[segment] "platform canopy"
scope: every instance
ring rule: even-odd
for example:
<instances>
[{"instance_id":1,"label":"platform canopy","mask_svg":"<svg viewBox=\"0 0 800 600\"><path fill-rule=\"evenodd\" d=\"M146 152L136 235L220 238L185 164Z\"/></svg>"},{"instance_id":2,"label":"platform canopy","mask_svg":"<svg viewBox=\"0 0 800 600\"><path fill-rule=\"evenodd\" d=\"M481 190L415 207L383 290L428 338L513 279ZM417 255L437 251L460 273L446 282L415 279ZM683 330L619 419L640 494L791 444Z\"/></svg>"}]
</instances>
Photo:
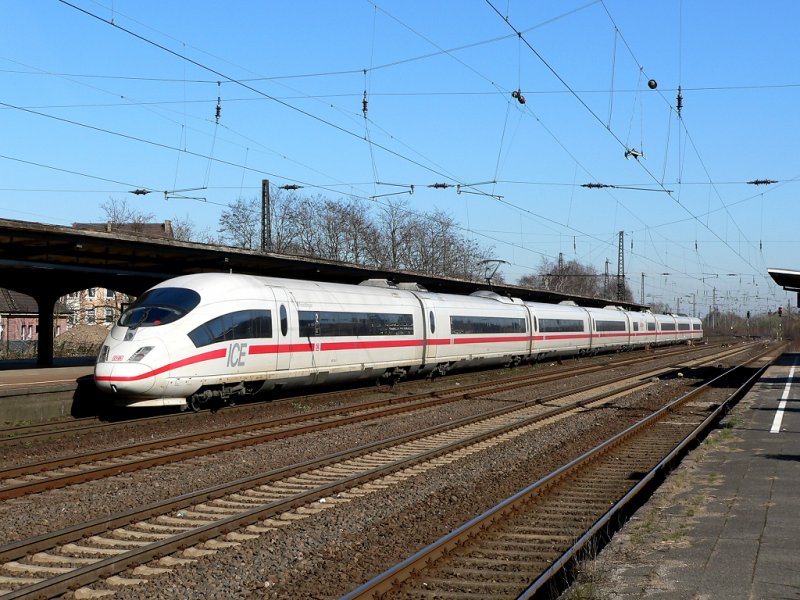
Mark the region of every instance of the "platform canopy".
<instances>
[{"instance_id":1,"label":"platform canopy","mask_svg":"<svg viewBox=\"0 0 800 600\"><path fill-rule=\"evenodd\" d=\"M800 271L796 270L773 268L768 269L769 274L778 285L789 291L796 291L800 292Z\"/></svg>"}]
</instances>

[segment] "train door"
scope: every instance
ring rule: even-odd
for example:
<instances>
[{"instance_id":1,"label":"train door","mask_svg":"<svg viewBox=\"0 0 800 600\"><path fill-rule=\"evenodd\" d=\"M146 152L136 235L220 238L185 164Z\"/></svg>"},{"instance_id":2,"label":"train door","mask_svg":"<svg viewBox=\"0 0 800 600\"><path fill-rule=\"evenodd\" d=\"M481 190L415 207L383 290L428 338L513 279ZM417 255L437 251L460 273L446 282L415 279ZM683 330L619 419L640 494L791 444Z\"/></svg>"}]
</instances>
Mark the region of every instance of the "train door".
<instances>
[{"instance_id":1,"label":"train door","mask_svg":"<svg viewBox=\"0 0 800 600\"><path fill-rule=\"evenodd\" d=\"M426 318L423 318L423 326L425 330L423 333L424 353L424 358L423 362L430 362L430 359L435 358L437 354L437 343L431 343L436 337L436 333L437 325L435 312L432 306L428 305L423 307L423 314L427 314Z\"/></svg>"},{"instance_id":2,"label":"train door","mask_svg":"<svg viewBox=\"0 0 800 600\"><path fill-rule=\"evenodd\" d=\"M295 342L295 338L298 327L296 321L297 309L293 296L284 288L273 288L276 301L276 317L275 321L277 325L276 338L277 371L291 369L292 352Z\"/></svg>"},{"instance_id":3,"label":"train door","mask_svg":"<svg viewBox=\"0 0 800 600\"><path fill-rule=\"evenodd\" d=\"M634 341L634 319L631 314L623 310L622 313L625 316L627 333L625 346L630 347ZM638 330L638 321L636 324Z\"/></svg>"},{"instance_id":4,"label":"train door","mask_svg":"<svg viewBox=\"0 0 800 600\"><path fill-rule=\"evenodd\" d=\"M425 365L431 362L431 359L435 359L437 354L436 333L438 325L434 308L434 302L418 293L412 292L419 303L422 318L421 322L422 326L421 336L422 344L422 364Z\"/></svg>"}]
</instances>

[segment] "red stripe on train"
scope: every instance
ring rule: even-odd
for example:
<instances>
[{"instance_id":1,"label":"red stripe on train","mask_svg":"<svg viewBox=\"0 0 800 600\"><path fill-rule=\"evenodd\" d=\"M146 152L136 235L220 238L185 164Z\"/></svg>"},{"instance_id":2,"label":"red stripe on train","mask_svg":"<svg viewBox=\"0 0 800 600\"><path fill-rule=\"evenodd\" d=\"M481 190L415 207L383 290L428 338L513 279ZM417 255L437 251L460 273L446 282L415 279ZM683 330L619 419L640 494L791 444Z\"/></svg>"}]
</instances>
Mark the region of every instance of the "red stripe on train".
<instances>
[{"instance_id":1,"label":"red stripe on train","mask_svg":"<svg viewBox=\"0 0 800 600\"><path fill-rule=\"evenodd\" d=\"M207 352L177 361L139 375L133 376L95 376L96 381L135 381L155 376L167 371L183 367L188 365L215 359L226 357L226 349L220 349Z\"/></svg>"}]
</instances>

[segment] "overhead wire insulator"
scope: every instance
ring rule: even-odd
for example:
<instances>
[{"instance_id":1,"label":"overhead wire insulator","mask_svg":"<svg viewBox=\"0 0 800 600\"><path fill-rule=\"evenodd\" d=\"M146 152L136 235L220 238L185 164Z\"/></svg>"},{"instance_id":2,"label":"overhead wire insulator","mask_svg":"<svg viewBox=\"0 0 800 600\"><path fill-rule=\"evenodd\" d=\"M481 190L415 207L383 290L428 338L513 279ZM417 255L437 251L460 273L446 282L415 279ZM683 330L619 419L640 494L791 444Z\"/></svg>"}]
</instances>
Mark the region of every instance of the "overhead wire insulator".
<instances>
[{"instance_id":1,"label":"overhead wire insulator","mask_svg":"<svg viewBox=\"0 0 800 600\"><path fill-rule=\"evenodd\" d=\"M444 183L435 183L427 186L427 187L437 189L445 189L453 186L452 184Z\"/></svg>"},{"instance_id":2,"label":"overhead wire insulator","mask_svg":"<svg viewBox=\"0 0 800 600\"><path fill-rule=\"evenodd\" d=\"M219 124L219 122L221 114L221 97L222 96L218 95L218 99L217 101L215 118L216 120L216 124ZM218 81L218 88L220 87L221 83L221 82Z\"/></svg>"},{"instance_id":3,"label":"overhead wire insulator","mask_svg":"<svg viewBox=\"0 0 800 600\"><path fill-rule=\"evenodd\" d=\"M512 98L515 98L519 103L519 104L523 105L527 102L526 101L525 97L522 95L521 90L513 90L511 96L512 94Z\"/></svg>"},{"instance_id":4,"label":"overhead wire insulator","mask_svg":"<svg viewBox=\"0 0 800 600\"><path fill-rule=\"evenodd\" d=\"M748 184L755 185L767 185L771 184L778 183L778 181L769 179L755 179L757 180L752 180L747 182Z\"/></svg>"},{"instance_id":5,"label":"overhead wire insulator","mask_svg":"<svg viewBox=\"0 0 800 600\"><path fill-rule=\"evenodd\" d=\"M591 183L581 184L581 187L593 189L608 188L613 186L609 184L595 183Z\"/></svg>"},{"instance_id":6,"label":"overhead wire insulator","mask_svg":"<svg viewBox=\"0 0 800 600\"><path fill-rule=\"evenodd\" d=\"M289 184L282 186L278 189L289 190L297 190L303 188L303 186L296 184Z\"/></svg>"},{"instance_id":7,"label":"overhead wire insulator","mask_svg":"<svg viewBox=\"0 0 800 600\"><path fill-rule=\"evenodd\" d=\"M363 115L366 120L367 117L368 109L368 105L367 92L365 89L362 102L362 109Z\"/></svg>"}]
</instances>

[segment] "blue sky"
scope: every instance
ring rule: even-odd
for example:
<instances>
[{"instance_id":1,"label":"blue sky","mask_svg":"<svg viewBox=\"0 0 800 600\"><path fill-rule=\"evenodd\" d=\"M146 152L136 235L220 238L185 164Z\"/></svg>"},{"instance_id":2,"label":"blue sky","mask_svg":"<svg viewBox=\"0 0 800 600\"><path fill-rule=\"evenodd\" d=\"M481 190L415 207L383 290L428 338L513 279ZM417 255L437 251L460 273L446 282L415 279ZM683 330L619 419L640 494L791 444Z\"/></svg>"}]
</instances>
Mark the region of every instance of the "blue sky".
<instances>
[{"instance_id":1,"label":"blue sky","mask_svg":"<svg viewBox=\"0 0 800 600\"><path fill-rule=\"evenodd\" d=\"M258 197L263 177L278 185L301 184L303 194L361 198L377 210L390 199L403 199L413 211L444 210L459 222L465 236L493 249L509 282L535 271L543 258L565 257L616 273L619 230L625 232L625 269L637 301L644 272L646 299L705 314L714 296L722 309L765 311L794 300L767 278L766 267L800 268L797 234L800 169L796 144L800 130L800 50L795 30L800 18L800 4L790 1L680 2L466 0L458 1L165 2L144 0L3 0L0 30L0 217L59 224L103 219L102 203L117 197L159 219L190 218L198 228L214 230L225 205L239 197ZM411 189L377 183L415 185L413 195L383 196ZM193 188L188 199L162 193ZM155 191L144 197L128 193L136 187ZM445 182L462 188L433 189L426 186ZM581 187L588 182L616 186L597 189ZM678 116L676 96L680 84L683 105ZM642 158L626 157L626 149L644 152ZM755 180L775 180L770 186L747 184ZM367 121L361 108L367 90ZM521 90L524 105L511 95Z\"/></svg>"}]
</instances>

